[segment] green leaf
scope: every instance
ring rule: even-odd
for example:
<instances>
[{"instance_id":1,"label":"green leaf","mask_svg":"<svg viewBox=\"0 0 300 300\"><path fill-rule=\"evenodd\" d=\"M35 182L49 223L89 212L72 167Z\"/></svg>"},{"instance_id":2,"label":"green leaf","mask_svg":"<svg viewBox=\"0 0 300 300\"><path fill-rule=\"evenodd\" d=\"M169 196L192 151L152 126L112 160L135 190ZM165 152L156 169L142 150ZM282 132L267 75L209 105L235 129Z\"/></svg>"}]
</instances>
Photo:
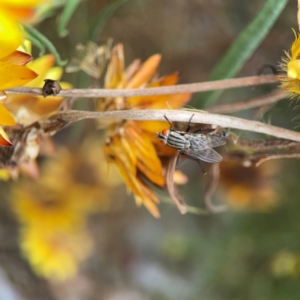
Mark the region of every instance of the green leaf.
<instances>
[{"instance_id":1,"label":"green leaf","mask_svg":"<svg viewBox=\"0 0 300 300\"><path fill-rule=\"evenodd\" d=\"M37 39L28 32L26 32L26 38L31 41L32 44L38 48L39 48L40 51L39 56L41 56L45 54L45 49L46 51L44 44L40 42L41 41Z\"/></svg>"},{"instance_id":2,"label":"green leaf","mask_svg":"<svg viewBox=\"0 0 300 300\"><path fill-rule=\"evenodd\" d=\"M60 37L63 37L67 35L68 34L68 30L66 30L66 27L70 19L80 2L80 0L72 0L67 1L65 6L59 19L58 26L58 33Z\"/></svg>"},{"instance_id":3,"label":"green leaf","mask_svg":"<svg viewBox=\"0 0 300 300\"><path fill-rule=\"evenodd\" d=\"M31 36L41 43L54 55L57 65L62 66L66 65L67 61L68 60L63 61L60 57L60 56L52 42L36 29L28 25L24 25L24 28L29 36Z\"/></svg>"},{"instance_id":4,"label":"green leaf","mask_svg":"<svg viewBox=\"0 0 300 300\"><path fill-rule=\"evenodd\" d=\"M234 77L238 73L245 63L258 47L262 41L269 32L270 29L275 22L286 5L289 0L267 0L264 5L255 18L241 33L234 41L231 46L210 74L208 80L210 81ZM195 100L193 105L197 108L201 103L201 107L213 104L223 91L221 90L203 93Z\"/></svg>"},{"instance_id":5,"label":"green leaf","mask_svg":"<svg viewBox=\"0 0 300 300\"><path fill-rule=\"evenodd\" d=\"M102 10L100 12L95 18L93 22L92 22L90 34L90 40L95 41L97 41L97 39L104 27L107 22L114 12L122 5L129 0L115 0L110 4L108 5Z\"/></svg>"}]
</instances>

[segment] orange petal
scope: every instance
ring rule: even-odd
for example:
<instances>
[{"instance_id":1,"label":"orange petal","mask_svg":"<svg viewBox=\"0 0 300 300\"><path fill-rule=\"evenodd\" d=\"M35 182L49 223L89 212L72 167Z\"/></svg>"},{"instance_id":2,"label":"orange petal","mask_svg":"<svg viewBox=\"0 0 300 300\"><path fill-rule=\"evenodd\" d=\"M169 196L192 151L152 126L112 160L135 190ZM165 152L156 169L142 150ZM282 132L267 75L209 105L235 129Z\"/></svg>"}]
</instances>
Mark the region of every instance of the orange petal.
<instances>
[{"instance_id":1,"label":"orange petal","mask_svg":"<svg viewBox=\"0 0 300 300\"><path fill-rule=\"evenodd\" d=\"M5 146L12 146L12 144L9 139L9 138L6 133L2 127L0 127L0 145Z\"/></svg>"},{"instance_id":2,"label":"orange petal","mask_svg":"<svg viewBox=\"0 0 300 300\"><path fill-rule=\"evenodd\" d=\"M10 8L10 9L6 11L8 11L7 15L11 16L12 18L16 18L23 21L31 19L34 15L34 11L33 9L25 8Z\"/></svg>"},{"instance_id":3,"label":"orange petal","mask_svg":"<svg viewBox=\"0 0 300 300\"><path fill-rule=\"evenodd\" d=\"M141 197L137 195L135 197L137 201L142 201L143 204L148 210L155 218L159 218L160 216L159 210L158 209L156 205L156 203L159 203L159 201L157 197L149 188L142 184L141 185L143 188L144 193L143 194Z\"/></svg>"},{"instance_id":4,"label":"orange petal","mask_svg":"<svg viewBox=\"0 0 300 300\"><path fill-rule=\"evenodd\" d=\"M156 109L162 109L166 108L169 109L170 107L177 108L183 106L190 98L192 94L188 93L186 94L163 95L157 96L151 96L129 97L127 100L127 105L132 108L147 109L145 108ZM169 86L174 85L178 82L179 76L179 72L175 72L163 77L162 77L156 81L151 83L146 86L150 87Z\"/></svg>"},{"instance_id":5,"label":"orange petal","mask_svg":"<svg viewBox=\"0 0 300 300\"><path fill-rule=\"evenodd\" d=\"M150 79L154 76L160 63L161 59L161 55L157 54L156 54L152 56L146 61L145 61L139 70L133 77L129 82L126 87L127 88L137 88L147 84Z\"/></svg>"},{"instance_id":6,"label":"orange petal","mask_svg":"<svg viewBox=\"0 0 300 300\"><path fill-rule=\"evenodd\" d=\"M52 54L48 54L41 57L31 62L28 66L31 70L39 74L38 75L38 76L28 84L25 86L36 87L41 87L43 86L45 77L48 72L55 62L55 58Z\"/></svg>"},{"instance_id":7,"label":"orange petal","mask_svg":"<svg viewBox=\"0 0 300 300\"><path fill-rule=\"evenodd\" d=\"M37 77L37 74L31 70L24 66L14 65L13 64L0 61L0 89L6 89L18 86L21 86L27 83L33 79Z\"/></svg>"},{"instance_id":8,"label":"orange petal","mask_svg":"<svg viewBox=\"0 0 300 300\"><path fill-rule=\"evenodd\" d=\"M136 173L136 157L135 153L128 143L124 138L120 138L120 137L116 135L112 137L111 138L111 142L107 145L104 148L104 152L107 157L112 157L113 161L118 160L123 164L126 171L135 175Z\"/></svg>"},{"instance_id":9,"label":"orange petal","mask_svg":"<svg viewBox=\"0 0 300 300\"><path fill-rule=\"evenodd\" d=\"M135 121L135 122L139 128L146 131L150 133L152 133L152 137L156 136L156 132L160 132L164 129L165 129L169 128L169 124L167 122L163 121Z\"/></svg>"},{"instance_id":10,"label":"orange petal","mask_svg":"<svg viewBox=\"0 0 300 300\"><path fill-rule=\"evenodd\" d=\"M162 166L155 149L150 138L146 135L137 131L134 127L130 127L126 126L126 135L132 148L136 150L137 162L137 167L151 182L160 186L163 186L165 182L163 177Z\"/></svg>"},{"instance_id":11,"label":"orange petal","mask_svg":"<svg viewBox=\"0 0 300 300\"><path fill-rule=\"evenodd\" d=\"M38 97L38 101L30 108L41 117L48 115L57 111L63 100L62 96L58 98L54 97L49 97L45 98L41 97Z\"/></svg>"},{"instance_id":12,"label":"orange petal","mask_svg":"<svg viewBox=\"0 0 300 300\"><path fill-rule=\"evenodd\" d=\"M0 105L0 124L8 126L11 126L16 124L16 122L14 118L8 110L1 104Z\"/></svg>"},{"instance_id":13,"label":"orange petal","mask_svg":"<svg viewBox=\"0 0 300 300\"><path fill-rule=\"evenodd\" d=\"M154 217L159 218L160 216L159 211L155 203L159 203L159 201L156 195L147 187L139 180L134 176L126 171L119 162L117 162L117 166L126 184L132 191L135 195L136 200L137 204L142 202L145 206Z\"/></svg>"},{"instance_id":14,"label":"orange petal","mask_svg":"<svg viewBox=\"0 0 300 300\"><path fill-rule=\"evenodd\" d=\"M158 80L159 86L169 86L176 85L179 79L179 72L176 72L172 73L163 77L162 77Z\"/></svg>"},{"instance_id":15,"label":"orange petal","mask_svg":"<svg viewBox=\"0 0 300 300\"><path fill-rule=\"evenodd\" d=\"M1 61L2 61L16 65L24 65L31 61L33 58L32 56L26 53L19 51L16 50L9 55L1 59Z\"/></svg>"},{"instance_id":16,"label":"orange petal","mask_svg":"<svg viewBox=\"0 0 300 300\"><path fill-rule=\"evenodd\" d=\"M127 186L135 195L136 200L138 200L136 204L144 204L147 208L155 217L159 217L159 212L155 204L155 203L159 203L157 196L148 188L141 182L141 180L136 177L136 168L132 169L132 165L128 169L128 162L126 159L126 155L122 154L122 149L115 149L111 146L116 146L111 143L104 147L104 152L110 161L114 162L119 170L120 173ZM115 150L119 150L116 153ZM118 141L120 140L114 139ZM112 137L115 138L116 136Z\"/></svg>"},{"instance_id":17,"label":"orange petal","mask_svg":"<svg viewBox=\"0 0 300 300\"><path fill-rule=\"evenodd\" d=\"M137 109L170 109L170 107L174 109L182 106L188 102L191 97L192 94L188 93L186 94L165 95L157 96L151 96L135 97L131 97L127 99L127 103L128 107L134 108Z\"/></svg>"}]
</instances>

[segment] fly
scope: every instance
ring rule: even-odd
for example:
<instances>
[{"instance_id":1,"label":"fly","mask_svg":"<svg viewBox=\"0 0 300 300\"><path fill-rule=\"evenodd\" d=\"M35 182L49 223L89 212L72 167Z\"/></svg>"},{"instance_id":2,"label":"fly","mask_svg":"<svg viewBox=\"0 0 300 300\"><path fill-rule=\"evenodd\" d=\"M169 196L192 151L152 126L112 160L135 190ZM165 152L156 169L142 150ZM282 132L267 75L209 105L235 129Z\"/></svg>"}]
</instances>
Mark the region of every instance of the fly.
<instances>
[{"instance_id":1,"label":"fly","mask_svg":"<svg viewBox=\"0 0 300 300\"><path fill-rule=\"evenodd\" d=\"M190 133L189 131L191 127L190 124L192 119L194 115L192 115L189 121L188 126L186 131L179 131L173 128L172 124L166 116L164 116L171 128L165 129L162 132L158 133L158 138L164 142L168 146L175 148L179 150L180 154L185 154L192 158L201 160L210 163L219 163L222 159L221 155L212 148L224 145L226 144L226 140L224 138L229 134L225 131L220 134L209 134L199 133L202 129Z\"/></svg>"}]
</instances>

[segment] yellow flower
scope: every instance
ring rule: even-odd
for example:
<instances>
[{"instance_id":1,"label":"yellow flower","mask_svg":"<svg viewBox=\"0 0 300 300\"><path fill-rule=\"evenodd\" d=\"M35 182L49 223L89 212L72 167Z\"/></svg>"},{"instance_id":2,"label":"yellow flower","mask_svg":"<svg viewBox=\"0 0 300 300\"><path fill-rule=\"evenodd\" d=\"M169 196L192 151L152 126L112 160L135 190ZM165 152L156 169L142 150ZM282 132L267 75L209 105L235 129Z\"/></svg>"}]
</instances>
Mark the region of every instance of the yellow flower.
<instances>
[{"instance_id":1,"label":"yellow flower","mask_svg":"<svg viewBox=\"0 0 300 300\"><path fill-rule=\"evenodd\" d=\"M159 217L159 211L156 205L159 203L159 199L148 185L149 182L161 188L165 185L163 166L161 161L162 157L168 157L174 155L175 150L161 144L156 137L157 133L166 127L166 122L140 121L113 121L108 128L109 136L104 147L104 152L108 160L117 166L128 188L133 192L137 205L144 204L154 217ZM142 64L137 59L125 69L123 47L120 43L113 48L105 79L104 77L105 88L134 88L153 87L173 85L177 83L179 77L178 73L173 73L164 77L157 78L156 74L161 58L158 54L152 56ZM140 97L130 97L126 99L122 97L100 99L96 104L98 110L103 111L111 110L140 109L165 109L170 107L177 108L185 104L189 99L192 94L183 94L179 95L172 95Z\"/></svg>"},{"instance_id":2,"label":"yellow flower","mask_svg":"<svg viewBox=\"0 0 300 300\"><path fill-rule=\"evenodd\" d=\"M1 0L0 7L0 50L1 48L0 58L7 56L21 44L23 40L23 34L18 21L24 21L30 19L32 16L34 11L33 8L37 6L41 1L39 0L31 0L27 1L19 0Z\"/></svg>"},{"instance_id":3,"label":"yellow flower","mask_svg":"<svg viewBox=\"0 0 300 300\"><path fill-rule=\"evenodd\" d=\"M268 211L277 205L277 194L274 180L272 176L276 171L276 165L273 161L267 162L258 167L250 166L252 167L244 167L240 162L222 161L220 165L220 186L224 200L228 205L238 210L249 210Z\"/></svg>"},{"instance_id":4,"label":"yellow flower","mask_svg":"<svg viewBox=\"0 0 300 300\"><path fill-rule=\"evenodd\" d=\"M6 98L5 94L2 90L16 86L23 85L36 78L37 74L25 66L32 58L31 56L25 53L11 49L11 53L4 57L0 58L0 90L2 101ZM15 119L7 109L1 102L0 104L0 125L6 126L11 126L16 124ZM8 137L4 131L1 126L0 127L0 145L5 146L11 146L11 144ZM1 41L1 35L0 38Z\"/></svg>"},{"instance_id":5,"label":"yellow flower","mask_svg":"<svg viewBox=\"0 0 300 300\"><path fill-rule=\"evenodd\" d=\"M28 125L46 116L56 112L61 104L64 98L57 96L49 96L45 98L43 96L23 95L11 95L7 97L4 103L5 107L13 114L15 118L18 123L24 125ZM36 78L25 85L25 86L30 87L42 87L44 83L44 79L58 80L62 77L63 69L60 67L53 67L55 60L54 56L52 54L48 54L41 57L28 64L28 68L33 71L39 74ZM62 88L69 88L72 86L67 83L61 83Z\"/></svg>"},{"instance_id":6,"label":"yellow flower","mask_svg":"<svg viewBox=\"0 0 300 300\"><path fill-rule=\"evenodd\" d=\"M300 36L298 32L298 34L293 30L295 36L295 40L292 44L290 53L285 51L286 56L282 58L282 62L280 63L280 67L284 72L284 74L280 75L279 78L281 81L281 88L287 91L291 94L291 97L296 97L300 92Z\"/></svg>"},{"instance_id":7,"label":"yellow flower","mask_svg":"<svg viewBox=\"0 0 300 300\"><path fill-rule=\"evenodd\" d=\"M14 122L9 125L15 125L15 119L17 123L25 126L29 125L47 116L56 113L65 98L57 96L49 96L45 98L43 96L23 95L9 95L0 107L0 116L1 114L1 107L11 117ZM26 173L35 178L38 170L34 162L39 153L41 145L45 145L48 140L46 136L40 136L43 134L38 132L33 128L27 135L26 139L22 141L21 146L23 151L19 148L19 152L15 167L13 169L10 165L7 169L7 172L15 174L20 168ZM59 80L62 75L63 69L60 67L53 67L55 60L53 54L49 54L43 56L28 64L28 70L33 73L38 72L39 74L35 79L24 85L30 87L42 87L45 79L47 78L55 80ZM14 147L20 141L15 139L16 131L10 131L9 126L6 131L10 133L10 138L14 140ZM61 85L64 88L68 88L72 85L62 82ZM2 145L5 141L4 135Z\"/></svg>"},{"instance_id":8,"label":"yellow flower","mask_svg":"<svg viewBox=\"0 0 300 300\"><path fill-rule=\"evenodd\" d=\"M21 249L25 257L27 258L33 269L38 275L52 280L61 281L69 278L75 275L78 271L78 263L87 258L92 253L93 246L91 238L85 231L76 227L69 230L62 228L58 229L46 230L42 227L28 226L21 229Z\"/></svg>"},{"instance_id":9,"label":"yellow flower","mask_svg":"<svg viewBox=\"0 0 300 300\"><path fill-rule=\"evenodd\" d=\"M41 0L31 0L27 1L17 0L2 0L0 4L0 47L1 51L0 56L0 91L25 84L36 77L36 73L24 66L27 63L33 58L29 55L15 50L19 47L23 40L23 34L18 21L28 19L32 14L33 9ZM0 103L0 125L10 126L15 124L14 120L6 109ZM0 145L6 146L10 146L11 144L8 138L1 128L0 137ZM1 100L5 99L5 93L1 92Z\"/></svg>"},{"instance_id":10,"label":"yellow flower","mask_svg":"<svg viewBox=\"0 0 300 300\"><path fill-rule=\"evenodd\" d=\"M95 145L95 138L85 141L79 149L74 151L61 149L55 159L48 160L41 169L41 177L35 182L27 180L15 182L11 191L12 207L21 226L20 231L20 246L24 255L28 260L37 274L53 280L63 280L76 274L79 263L91 254L93 247L92 241L86 225L89 214L99 211L106 211L110 205L111 186L119 183L115 175L108 179L104 158L99 155L99 151Z\"/></svg>"}]
</instances>

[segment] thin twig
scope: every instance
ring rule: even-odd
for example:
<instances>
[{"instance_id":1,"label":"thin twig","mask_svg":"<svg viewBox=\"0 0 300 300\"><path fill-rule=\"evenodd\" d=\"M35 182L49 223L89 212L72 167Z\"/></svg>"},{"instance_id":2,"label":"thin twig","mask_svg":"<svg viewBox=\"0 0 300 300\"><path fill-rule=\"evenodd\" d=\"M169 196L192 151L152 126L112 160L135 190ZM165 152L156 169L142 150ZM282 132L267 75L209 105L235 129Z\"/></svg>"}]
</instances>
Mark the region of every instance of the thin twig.
<instances>
[{"instance_id":1,"label":"thin twig","mask_svg":"<svg viewBox=\"0 0 300 300\"><path fill-rule=\"evenodd\" d=\"M255 157L255 155L254 155L249 158L253 161L255 161L255 166L257 167L263 163L269 160L276 159L293 158L300 158L300 153L286 153L282 154L273 154L267 155L260 157Z\"/></svg>"},{"instance_id":2,"label":"thin twig","mask_svg":"<svg viewBox=\"0 0 300 300\"><path fill-rule=\"evenodd\" d=\"M278 78L273 75L266 75L262 76L255 76L222 80L187 84L183 84L172 86L168 86L148 88L132 89L68 89L62 90L59 94L59 96L67 97L84 98L116 97L146 96L158 95L191 93L225 89L246 87L247 86L254 86L274 83L278 83ZM5 90L7 94L19 94L42 95L42 89L26 87L20 87L16 88Z\"/></svg>"},{"instance_id":3,"label":"thin twig","mask_svg":"<svg viewBox=\"0 0 300 300\"><path fill-rule=\"evenodd\" d=\"M180 154L177 151L177 154L173 156L170 160L167 168L166 177L166 185L171 198L177 207L181 214L186 214L187 210L184 200L176 193L176 188L174 182L174 174L178 158Z\"/></svg>"},{"instance_id":4,"label":"thin twig","mask_svg":"<svg viewBox=\"0 0 300 300\"><path fill-rule=\"evenodd\" d=\"M172 121L183 122L187 122L193 114L193 123L210 124L227 128L233 128L260 133L273 136L279 138L300 142L300 133L290 130L266 124L256 121L247 120L235 117L216 114L211 114L194 110L186 111L188 110L125 110L101 112L77 111L71 111L65 112L61 112L51 116L45 120L49 123L54 122L59 119L66 123L70 123L86 119L99 119L103 118L108 119L151 120L165 120L164 116L168 116Z\"/></svg>"},{"instance_id":5,"label":"thin twig","mask_svg":"<svg viewBox=\"0 0 300 300\"><path fill-rule=\"evenodd\" d=\"M226 160L236 161L239 162L246 167L250 167L253 166L257 167L261 165L263 163L269 160L277 159L292 158L300 158L300 154L299 149L296 150L299 152L293 153L273 153L275 152L263 153L259 152L257 153L249 154L245 152L241 152L236 151L226 152L222 154L223 159Z\"/></svg>"},{"instance_id":6,"label":"thin twig","mask_svg":"<svg viewBox=\"0 0 300 300\"><path fill-rule=\"evenodd\" d=\"M278 139L257 140L239 139L235 141L234 140L234 144L243 147L241 148L246 148L254 150L264 151L269 150L279 150L296 149L300 149L300 143L298 142L286 140Z\"/></svg>"},{"instance_id":7,"label":"thin twig","mask_svg":"<svg viewBox=\"0 0 300 300\"><path fill-rule=\"evenodd\" d=\"M209 181L205 189L204 197L204 201L206 208L210 211L214 213L218 213L226 211L228 209L227 205L216 205L212 203L212 196L219 182L219 175L220 171L219 168L220 168L219 164L213 164L211 167Z\"/></svg>"},{"instance_id":8,"label":"thin twig","mask_svg":"<svg viewBox=\"0 0 300 300\"><path fill-rule=\"evenodd\" d=\"M267 95L257 97L233 103L218 105L207 108L207 111L211 113L231 113L233 112L245 110L257 107L271 104L276 102L284 98L288 95L287 93L279 89Z\"/></svg>"}]
</instances>

